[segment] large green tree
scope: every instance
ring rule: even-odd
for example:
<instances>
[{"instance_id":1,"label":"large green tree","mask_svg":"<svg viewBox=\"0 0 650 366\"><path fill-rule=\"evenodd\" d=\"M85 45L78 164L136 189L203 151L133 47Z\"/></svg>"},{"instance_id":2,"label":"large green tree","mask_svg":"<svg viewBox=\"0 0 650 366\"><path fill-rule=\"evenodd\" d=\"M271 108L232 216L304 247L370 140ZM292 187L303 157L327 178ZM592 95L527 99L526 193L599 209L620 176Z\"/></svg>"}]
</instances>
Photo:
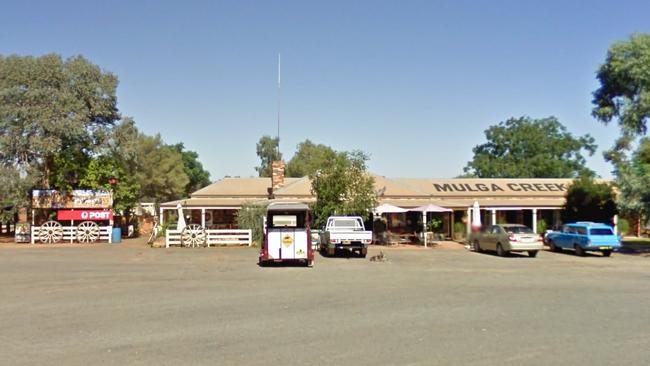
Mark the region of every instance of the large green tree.
<instances>
[{"instance_id":1,"label":"large green tree","mask_svg":"<svg viewBox=\"0 0 650 366\"><path fill-rule=\"evenodd\" d=\"M287 164L285 175L291 177L302 177L310 175L325 166L327 162L335 158L336 153L331 147L321 144L315 144L308 139L298 144L296 153Z\"/></svg>"},{"instance_id":2,"label":"large green tree","mask_svg":"<svg viewBox=\"0 0 650 366\"><path fill-rule=\"evenodd\" d=\"M272 173L272 162L277 161L282 159L282 154L279 152L278 147L279 139L266 135L261 137L256 146L256 150L257 154L260 159L260 166L254 168L258 173L259 177L270 177Z\"/></svg>"},{"instance_id":3,"label":"large green tree","mask_svg":"<svg viewBox=\"0 0 650 366\"><path fill-rule=\"evenodd\" d=\"M39 175L41 186L50 187L53 170L64 163L62 158L87 160L107 139L111 127L120 118L117 107L116 89L118 82L116 75L104 71L81 56L64 59L57 55L51 54L39 57L0 56L0 163L5 166L14 166L24 173ZM57 181L79 179L79 172L66 171Z\"/></svg>"},{"instance_id":4,"label":"large green tree","mask_svg":"<svg viewBox=\"0 0 650 366\"><path fill-rule=\"evenodd\" d=\"M156 202L166 201L183 198L189 179L184 170L182 155L173 148L165 144L159 135L152 136L142 135L138 135L137 160L137 164L129 169L141 186L141 199Z\"/></svg>"},{"instance_id":5,"label":"large green tree","mask_svg":"<svg viewBox=\"0 0 650 366\"><path fill-rule=\"evenodd\" d=\"M613 120L617 120L620 128L621 134L614 147L606 153L606 158L616 163L625 159L625 151L630 149L636 137L645 135L647 131L647 123L650 117L650 34L635 34L628 40L614 43L608 50L605 63L600 66L597 72L597 77L601 85L593 94L593 102L595 106L591 114L600 121L607 124Z\"/></svg>"},{"instance_id":6,"label":"large green tree","mask_svg":"<svg viewBox=\"0 0 650 366\"><path fill-rule=\"evenodd\" d=\"M181 155L185 173L188 177L189 181L185 188L185 197L189 196L192 192L196 191L210 184L210 173L203 169L203 165L199 160L199 156L197 152L186 150L183 143L179 143L170 146Z\"/></svg>"},{"instance_id":7,"label":"large green tree","mask_svg":"<svg viewBox=\"0 0 650 366\"><path fill-rule=\"evenodd\" d=\"M632 155L631 160L619 161L617 164L616 175L616 181L618 189L617 202L619 208L623 213L634 216L639 215L646 217L650 217L650 141L647 137L640 140L638 148Z\"/></svg>"},{"instance_id":8,"label":"large green tree","mask_svg":"<svg viewBox=\"0 0 650 366\"><path fill-rule=\"evenodd\" d=\"M465 174L482 178L570 178L583 175L594 175L593 171L585 166L585 157L581 154L583 150L590 155L594 153L596 146L592 137L588 134L578 137L573 136L555 117L539 119L532 119L527 117L509 119L494 126L489 127L485 132L487 142L473 148L474 156L464 169Z\"/></svg>"},{"instance_id":9,"label":"large green tree","mask_svg":"<svg viewBox=\"0 0 650 366\"><path fill-rule=\"evenodd\" d=\"M581 177L574 180L568 188L566 195L566 202L561 212L562 222L590 221L611 224L613 221L613 217L618 213L615 198L615 194L613 186L609 183L603 182L597 182L591 177Z\"/></svg>"},{"instance_id":10,"label":"large green tree","mask_svg":"<svg viewBox=\"0 0 650 366\"><path fill-rule=\"evenodd\" d=\"M377 198L374 188L374 179L367 171L368 156L359 150L351 152L339 152L320 169L310 174L312 194L316 195L317 199L312 207L315 226L322 226L326 221L328 216L335 214L343 215L352 214L360 215L366 219L370 217L372 209L376 206Z\"/></svg>"}]
</instances>

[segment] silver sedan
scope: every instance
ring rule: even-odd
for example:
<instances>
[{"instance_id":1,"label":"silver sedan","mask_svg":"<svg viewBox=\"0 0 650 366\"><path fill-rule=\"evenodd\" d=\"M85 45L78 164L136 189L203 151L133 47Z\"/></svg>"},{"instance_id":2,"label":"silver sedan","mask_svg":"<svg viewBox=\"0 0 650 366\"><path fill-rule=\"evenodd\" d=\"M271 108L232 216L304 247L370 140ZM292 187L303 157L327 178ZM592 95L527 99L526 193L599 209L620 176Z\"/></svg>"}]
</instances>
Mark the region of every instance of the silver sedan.
<instances>
[{"instance_id":1,"label":"silver sedan","mask_svg":"<svg viewBox=\"0 0 650 366\"><path fill-rule=\"evenodd\" d=\"M529 227L518 224L500 224L488 226L479 233L475 234L472 238L472 244L475 251L480 252L487 250L496 251L497 255L502 256L506 256L511 252L527 252L530 257L535 257L539 251L543 249L543 241L541 236L533 232Z\"/></svg>"}]
</instances>

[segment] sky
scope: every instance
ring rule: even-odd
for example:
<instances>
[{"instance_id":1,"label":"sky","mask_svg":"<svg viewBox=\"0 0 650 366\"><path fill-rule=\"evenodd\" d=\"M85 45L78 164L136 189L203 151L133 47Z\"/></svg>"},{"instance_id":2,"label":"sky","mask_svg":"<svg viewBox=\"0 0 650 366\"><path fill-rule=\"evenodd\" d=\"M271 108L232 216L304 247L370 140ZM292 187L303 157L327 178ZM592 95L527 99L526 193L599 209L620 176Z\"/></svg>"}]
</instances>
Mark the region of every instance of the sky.
<instances>
[{"instance_id":1,"label":"sky","mask_svg":"<svg viewBox=\"0 0 650 366\"><path fill-rule=\"evenodd\" d=\"M183 142L188 150L194 150L214 181L225 176L256 176L256 142L264 135L276 136L278 117L278 53L282 58L280 104L280 149L287 162L294 153L297 144L307 139L340 150L362 150L370 155L369 168L373 173L394 178L441 178L458 176L473 155L472 148L485 142L485 129L513 117L556 117L575 135L591 134L600 148L586 162L601 177L610 178L612 166L604 161L601 153L612 145L619 132L615 123L606 126L591 117L592 93L599 87L595 75L611 43L628 39L634 32L650 32L650 2L646 1L335 1L28 1L4 1L0 13L0 54L37 55L56 53L66 57L81 55L119 77L118 106L122 115L133 117L139 129L148 134L160 134L168 144Z\"/></svg>"}]
</instances>

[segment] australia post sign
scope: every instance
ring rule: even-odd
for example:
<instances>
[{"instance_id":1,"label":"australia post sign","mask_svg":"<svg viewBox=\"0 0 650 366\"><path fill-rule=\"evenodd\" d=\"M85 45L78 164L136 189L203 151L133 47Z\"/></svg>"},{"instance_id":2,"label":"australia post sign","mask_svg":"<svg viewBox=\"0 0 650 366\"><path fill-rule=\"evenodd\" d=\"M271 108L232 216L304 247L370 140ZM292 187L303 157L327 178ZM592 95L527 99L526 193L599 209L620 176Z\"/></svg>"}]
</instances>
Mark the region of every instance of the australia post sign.
<instances>
[{"instance_id":1,"label":"australia post sign","mask_svg":"<svg viewBox=\"0 0 650 366\"><path fill-rule=\"evenodd\" d=\"M112 211L108 210L58 210L57 213L57 220L64 220L87 221L97 221L112 220L113 216Z\"/></svg>"}]
</instances>

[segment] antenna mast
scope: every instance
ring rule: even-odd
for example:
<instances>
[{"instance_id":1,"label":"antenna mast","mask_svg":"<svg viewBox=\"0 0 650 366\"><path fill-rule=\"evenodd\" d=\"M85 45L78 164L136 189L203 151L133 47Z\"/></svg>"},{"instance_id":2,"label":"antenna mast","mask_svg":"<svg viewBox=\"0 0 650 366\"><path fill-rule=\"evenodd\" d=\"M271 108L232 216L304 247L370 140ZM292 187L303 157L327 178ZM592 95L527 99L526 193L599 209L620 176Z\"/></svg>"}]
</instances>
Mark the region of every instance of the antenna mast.
<instances>
[{"instance_id":1,"label":"antenna mast","mask_svg":"<svg viewBox=\"0 0 650 366\"><path fill-rule=\"evenodd\" d=\"M281 100L281 55L282 54L278 53L278 89L277 122L277 153L278 159L280 156L280 122Z\"/></svg>"}]
</instances>

